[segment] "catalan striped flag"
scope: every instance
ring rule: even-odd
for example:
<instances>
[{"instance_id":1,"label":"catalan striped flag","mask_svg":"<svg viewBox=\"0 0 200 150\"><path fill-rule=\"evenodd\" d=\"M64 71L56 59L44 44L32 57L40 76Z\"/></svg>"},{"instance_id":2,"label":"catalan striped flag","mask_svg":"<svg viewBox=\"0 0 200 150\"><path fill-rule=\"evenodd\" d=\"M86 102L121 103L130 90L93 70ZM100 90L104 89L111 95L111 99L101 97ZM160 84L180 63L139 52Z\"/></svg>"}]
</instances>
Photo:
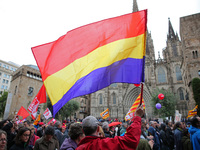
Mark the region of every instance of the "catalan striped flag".
<instances>
[{"instance_id":1,"label":"catalan striped flag","mask_svg":"<svg viewBox=\"0 0 200 150\"><path fill-rule=\"evenodd\" d=\"M144 71L145 55L147 14L147 10L136 12L104 20L86 25L70 31L55 41L49 43L34 47L32 49L33 54L39 67L46 90L53 106L53 114L54 116L67 102L73 98L92 93L108 86L113 83L127 83L140 84L140 82L144 82Z\"/></svg>"},{"instance_id":2,"label":"catalan striped flag","mask_svg":"<svg viewBox=\"0 0 200 150\"><path fill-rule=\"evenodd\" d=\"M129 110L125 117L126 122L127 120L131 120L133 117L135 111L139 104L140 104L141 94L139 94L139 95L135 101L132 106ZM145 105L143 97L142 100L143 109L145 109Z\"/></svg>"},{"instance_id":3,"label":"catalan striped flag","mask_svg":"<svg viewBox=\"0 0 200 150\"><path fill-rule=\"evenodd\" d=\"M101 113L100 112L100 116L104 119L108 118L109 116L109 109L107 108L106 110Z\"/></svg>"},{"instance_id":4,"label":"catalan striped flag","mask_svg":"<svg viewBox=\"0 0 200 150\"><path fill-rule=\"evenodd\" d=\"M192 117L196 115L197 115L197 113L198 105L196 105L194 109L190 110L189 110L187 118Z\"/></svg>"}]
</instances>

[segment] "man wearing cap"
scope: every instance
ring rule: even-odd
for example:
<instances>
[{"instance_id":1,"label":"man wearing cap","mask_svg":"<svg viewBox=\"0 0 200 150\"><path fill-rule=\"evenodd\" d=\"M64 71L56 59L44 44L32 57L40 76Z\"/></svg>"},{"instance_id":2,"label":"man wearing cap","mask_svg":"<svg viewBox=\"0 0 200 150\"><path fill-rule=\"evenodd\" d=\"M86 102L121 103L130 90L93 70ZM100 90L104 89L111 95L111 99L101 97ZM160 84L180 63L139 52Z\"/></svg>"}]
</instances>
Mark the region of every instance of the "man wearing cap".
<instances>
[{"instance_id":1,"label":"man wearing cap","mask_svg":"<svg viewBox=\"0 0 200 150\"><path fill-rule=\"evenodd\" d=\"M124 149L129 150L134 150L136 149L140 139L141 129L141 118L144 114L144 111L142 110L142 106L141 106L136 109L135 115L133 119L133 122L127 130L126 134L123 136L116 136L113 138L107 138L99 137L98 135L99 127L99 123L95 117L91 116L89 116L84 119L83 118L82 124L83 130L86 136L86 137L81 140L76 150L120 150Z\"/></svg>"}]
</instances>

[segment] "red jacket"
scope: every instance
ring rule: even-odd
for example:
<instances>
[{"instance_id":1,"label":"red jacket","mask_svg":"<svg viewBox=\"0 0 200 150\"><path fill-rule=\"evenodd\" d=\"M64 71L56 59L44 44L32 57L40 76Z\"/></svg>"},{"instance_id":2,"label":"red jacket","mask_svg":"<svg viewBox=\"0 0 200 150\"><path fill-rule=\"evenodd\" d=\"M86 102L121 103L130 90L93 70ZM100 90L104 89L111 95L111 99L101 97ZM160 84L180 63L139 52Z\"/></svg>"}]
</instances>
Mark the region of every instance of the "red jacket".
<instances>
[{"instance_id":1,"label":"red jacket","mask_svg":"<svg viewBox=\"0 0 200 150\"><path fill-rule=\"evenodd\" d=\"M113 138L103 138L95 136L87 136L80 141L76 150L134 150L136 149L140 139L141 131L141 118L137 116L132 120L134 120L130 127L128 128L127 129L127 133L123 136L116 136Z\"/></svg>"}]
</instances>

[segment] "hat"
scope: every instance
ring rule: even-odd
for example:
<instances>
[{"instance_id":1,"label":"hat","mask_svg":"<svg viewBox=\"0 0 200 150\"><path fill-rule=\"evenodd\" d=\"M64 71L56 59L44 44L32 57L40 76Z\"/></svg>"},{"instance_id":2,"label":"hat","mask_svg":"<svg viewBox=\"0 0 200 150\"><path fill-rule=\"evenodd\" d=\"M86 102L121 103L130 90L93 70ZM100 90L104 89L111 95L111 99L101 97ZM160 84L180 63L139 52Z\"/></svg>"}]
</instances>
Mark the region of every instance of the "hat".
<instances>
[{"instance_id":1,"label":"hat","mask_svg":"<svg viewBox=\"0 0 200 150\"><path fill-rule=\"evenodd\" d=\"M104 131L106 129L109 128L109 126L108 122L103 122L102 127Z\"/></svg>"},{"instance_id":2,"label":"hat","mask_svg":"<svg viewBox=\"0 0 200 150\"><path fill-rule=\"evenodd\" d=\"M41 125L45 125L44 124L43 122L41 122L37 124Z\"/></svg>"},{"instance_id":3,"label":"hat","mask_svg":"<svg viewBox=\"0 0 200 150\"><path fill-rule=\"evenodd\" d=\"M99 124L98 120L93 116L87 116L87 117L83 119L82 123L82 127L92 127L96 126L96 128Z\"/></svg>"}]
</instances>

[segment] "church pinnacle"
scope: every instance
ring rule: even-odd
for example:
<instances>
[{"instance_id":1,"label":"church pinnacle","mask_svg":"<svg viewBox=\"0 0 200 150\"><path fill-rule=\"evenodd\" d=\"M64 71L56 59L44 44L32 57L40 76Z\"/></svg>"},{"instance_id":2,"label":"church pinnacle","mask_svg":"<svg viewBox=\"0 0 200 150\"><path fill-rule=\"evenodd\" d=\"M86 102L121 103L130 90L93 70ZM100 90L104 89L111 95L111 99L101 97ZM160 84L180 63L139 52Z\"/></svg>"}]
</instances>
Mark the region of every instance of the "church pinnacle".
<instances>
[{"instance_id":1,"label":"church pinnacle","mask_svg":"<svg viewBox=\"0 0 200 150\"><path fill-rule=\"evenodd\" d=\"M167 39L172 40L172 39L176 39L176 36L173 28L171 23L170 18L168 18L169 22L168 20L169 24L168 32Z\"/></svg>"},{"instance_id":2,"label":"church pinnacle","mask_svg":"<svg viewBox=\"0 0 200 150\"><path fill-rule=\"evenodd\" d=\"M138 7L137 0L133 0L133 12L135 12L139 11Z\"/></svg>"}]
</instances>

